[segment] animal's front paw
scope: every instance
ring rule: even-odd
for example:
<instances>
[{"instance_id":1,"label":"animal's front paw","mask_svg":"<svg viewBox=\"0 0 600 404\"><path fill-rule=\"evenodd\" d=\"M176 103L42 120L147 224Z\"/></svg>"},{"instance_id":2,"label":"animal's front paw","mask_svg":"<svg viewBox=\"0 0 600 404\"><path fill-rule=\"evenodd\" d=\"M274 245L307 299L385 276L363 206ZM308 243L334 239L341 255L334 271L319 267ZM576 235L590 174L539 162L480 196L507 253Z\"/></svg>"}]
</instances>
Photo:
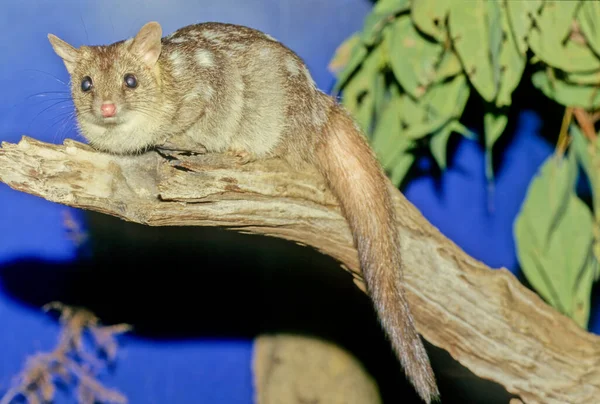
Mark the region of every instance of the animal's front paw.
<instances>
[{"instance_id":1,"label":"animal's front paw","mask_svg":"<svg viewBox=\"0 0 600 404\"><path fill-rule=\"evenodd\" d=\"M204 145L200 144L196 144L192 145L184 146L175 142L167 141L157 147L158 149L191 154L204 154L209 153L207 149Z\"/></svg>"},{"instance_id":2,"label":"animal's front paw","mask_svg":"<svg viewBox=\"0 0 600 404\"><path fill-rule=\"evenodd\" d=\"M235 158L238 165L244 165L253 161L257 158L251 153L243 150L230 150L225 153L226 154Z\"/></svg>"}]
</instances>

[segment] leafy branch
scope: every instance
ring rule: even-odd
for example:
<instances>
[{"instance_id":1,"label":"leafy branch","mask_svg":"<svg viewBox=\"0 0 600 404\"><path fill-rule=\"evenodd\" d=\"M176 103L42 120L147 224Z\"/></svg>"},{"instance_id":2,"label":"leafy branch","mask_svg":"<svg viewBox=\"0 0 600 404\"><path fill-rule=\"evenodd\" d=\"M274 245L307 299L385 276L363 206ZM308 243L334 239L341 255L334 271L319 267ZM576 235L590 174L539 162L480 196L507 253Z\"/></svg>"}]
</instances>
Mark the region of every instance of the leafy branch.
<instances>
[{"instance_id":1,"label":"leafy branch","mask_svg":"<svg viewBox=\"0 0 600 404\"><path fill-rule=\"evenodd\" d=\"M428 150L441 170L446 170L448 141L453 133L471 138L475 136L460 121L470 97L477 97L485 104L483 141L486 152L486 177L493 182L492 152L508 123L508 110L512 104L513 93L521 84L527 63L532 67L532 85L548 97L566 108L565 117L555 154L542 165L539 175L533 180L515 225L515 236L520 264L530 283L546 301L585 327L589 317L591 285L597 279L600 254L600 186L596 153L598 144L595 124L600 118L600 1L529 0L525 1L491 0L473 0L468 3L450 0L379 0L365 20L362 30L351 36L338 49L329 67L338 74L334 92L343 92L342 103L355 115L395 186L399 186L415 163L417 150ZM593 203L589 208L578 195L576 186L580 178L587 178L592 189Z\"/></svg>"}]
</instances>

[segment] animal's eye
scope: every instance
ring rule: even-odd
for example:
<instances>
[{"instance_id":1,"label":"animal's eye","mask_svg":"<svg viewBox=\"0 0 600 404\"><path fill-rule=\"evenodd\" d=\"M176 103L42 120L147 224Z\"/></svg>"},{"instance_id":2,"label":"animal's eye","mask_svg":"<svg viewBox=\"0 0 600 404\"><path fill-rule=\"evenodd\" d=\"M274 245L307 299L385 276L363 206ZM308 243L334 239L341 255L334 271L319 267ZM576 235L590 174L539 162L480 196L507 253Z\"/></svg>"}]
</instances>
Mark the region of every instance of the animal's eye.
<instances>
[{"instance_id":1,"label":"animal's eye","mask_svg":"<svg viewBox=\"0 0 600 404\"><path fill-rule=\"evenodd\" d=\"M132 88L136 88L138 84L137 79L134 74L126 74L124 77L124 81L127 87Z\"/></svg>"},{"instance_id":2,"label":"animal's eye","mask_svg":"<svg viewBox=\"0 0 600 404\"><path fill-rule=\"evenodd\" d=\"M81 86L82 91L86 92L90 91L93 85L92 82L91 78L88 76L86 76L82 79Z\"/></svg>"}]
</instances>

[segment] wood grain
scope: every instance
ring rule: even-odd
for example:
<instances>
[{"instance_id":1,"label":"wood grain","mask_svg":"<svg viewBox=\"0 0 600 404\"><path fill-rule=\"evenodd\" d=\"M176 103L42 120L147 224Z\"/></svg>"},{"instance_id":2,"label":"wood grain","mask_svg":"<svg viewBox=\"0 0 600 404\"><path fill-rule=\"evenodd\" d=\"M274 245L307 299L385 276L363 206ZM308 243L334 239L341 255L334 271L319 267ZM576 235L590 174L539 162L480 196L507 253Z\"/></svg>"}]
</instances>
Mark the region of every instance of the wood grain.
<instances>
[{"instance_id":1,"label":"wood grain","mask_svg":"<svg viewBox=\"0 0 600 404\"><path fill-rule=\"evenodd\" d=\"M68 140L62 145L53 145L24 137L18 144L3 142L0 151L0 180L12 188L62 204L104 213L146 225L219 226L242 232L278 237L311 246L336 259L353 275L357 284L364 289L349 229L335 201L316 171L294 172L284 162L277 160L260 161L241 166L235 164L233 159L222 155L192 155L173 152L151 152L135 157L113 156L99 153L80 143ZM398 213L408 297L415 316L418 330L429 342L449 352L451 356L478 376L499 383L526 403L598 403L600 396L600 338L587 332L546 304L505 269L493 270L469 256L432 226L400 192L393 188L395 205Z\"/></svg>"}]
</instances>

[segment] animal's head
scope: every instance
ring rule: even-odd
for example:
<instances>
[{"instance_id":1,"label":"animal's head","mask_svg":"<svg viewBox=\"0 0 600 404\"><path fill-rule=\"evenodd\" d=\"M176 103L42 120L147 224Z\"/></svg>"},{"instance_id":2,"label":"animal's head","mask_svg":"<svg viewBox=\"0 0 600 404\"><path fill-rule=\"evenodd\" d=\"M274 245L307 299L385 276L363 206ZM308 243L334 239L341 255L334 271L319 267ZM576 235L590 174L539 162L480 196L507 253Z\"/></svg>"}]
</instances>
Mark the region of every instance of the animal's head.
<instances>
[{"instance_id":1,"label":"animal's head","mask_svg":"<svg viewBox=\"0 0 600 404\"><path fill-rule=\"evenodd\" d=\"M162 29L158 23L150 22L143 26L134 38L104 46L83 46L76 48L51 33L48 38L56 54L62 59L71 78L71 92L77 115L77 121L83 135L93 145L101 149L115 153L136 152L151 146L151 140L138 129L144 128L155 119L155 105L160 95L160 76L157 63L161 50Z\"/></svg>"}]
</instances>

